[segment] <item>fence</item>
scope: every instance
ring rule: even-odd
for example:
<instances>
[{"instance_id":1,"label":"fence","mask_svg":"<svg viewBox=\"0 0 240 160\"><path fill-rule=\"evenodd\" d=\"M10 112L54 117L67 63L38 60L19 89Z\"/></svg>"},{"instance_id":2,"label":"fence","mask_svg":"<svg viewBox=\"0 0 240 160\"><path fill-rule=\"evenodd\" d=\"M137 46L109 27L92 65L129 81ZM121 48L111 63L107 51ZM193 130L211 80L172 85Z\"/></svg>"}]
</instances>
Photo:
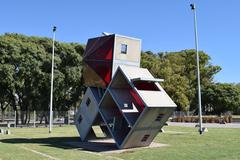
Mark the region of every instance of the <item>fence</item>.
<instances>
[{"instance_id":1,"label":"fence","mask_svg":"<svg viewBox=\"0 0 240 160\"><path fill-rule=\"evenodd\" d=\"M9 112L0 113L0 126L3 127L47 127L49 123L49 112L47 111L11 111L13 112L7 111ZM56 125L69 125L74 123L74 121L75 111L71 110L69 111L53 111L53 124Z\"/></svg>"},{"instance_id":2,"label":"fence","mask_svg":"<svg viewBox=\"0 0 240 160\"><path fill-rule=\"evenodd\" d=\"M49 112L47 111L32 111L28 112L24 111L7 111L3 113L1 111L0 114L0 127L48 127L49 123ZM53 125L58 125L58 126L74 124L74 119L76 112L77 111L71 110L69 111L53 111ZM233 115L232 116L230 112L228 112L220 116L212 115L203 115L203 123L240 123L240 115ZM195 112L190 112L174 111L169 121L178 122L198 122L199 119Z\"/></svg>"},{"instance_id":3,"label":"fence","mask_svg":"<svg viewBox=\"0 0 240 160\"><path fill-rule=\"evenodd\" d=\"M220 115L206 115L204 113L202 117L203 123L240 123L240 116L238 115L232 115L232 112L225 112L225 113L219 116ZM190 122L197 123L199 120L199 118L195 111L191 112L189 112L175 111L170 119L170 121L175 122Z\"/></svg>"}]
</instances>

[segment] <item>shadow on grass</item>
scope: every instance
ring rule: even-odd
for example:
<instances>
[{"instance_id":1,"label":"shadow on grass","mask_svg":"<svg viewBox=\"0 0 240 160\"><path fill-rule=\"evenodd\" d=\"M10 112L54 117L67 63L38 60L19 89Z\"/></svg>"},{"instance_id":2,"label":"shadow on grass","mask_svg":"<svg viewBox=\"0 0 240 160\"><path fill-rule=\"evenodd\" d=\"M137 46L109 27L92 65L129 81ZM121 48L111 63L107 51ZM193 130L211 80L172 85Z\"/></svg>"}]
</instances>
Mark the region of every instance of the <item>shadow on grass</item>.
<instances>
[{"instance_id":1,"label":"shadow on grass","mask_svg":"<svg viewBox=\"0 0 240 160\"><path fill-rule=\"evenodd\" d=\"M117 150L117 146L116 145L113 141L109 140L104 140L106 139L99 138L94 141L93 140L89 141L81 141L79 137L50 137L48 138L19 138L5 139L1 139L0 142L4 143L13 144L36 144L53 147L57 148L68 149L76 149L89 151L100 152Z\"/></svg>"}]
</instances>

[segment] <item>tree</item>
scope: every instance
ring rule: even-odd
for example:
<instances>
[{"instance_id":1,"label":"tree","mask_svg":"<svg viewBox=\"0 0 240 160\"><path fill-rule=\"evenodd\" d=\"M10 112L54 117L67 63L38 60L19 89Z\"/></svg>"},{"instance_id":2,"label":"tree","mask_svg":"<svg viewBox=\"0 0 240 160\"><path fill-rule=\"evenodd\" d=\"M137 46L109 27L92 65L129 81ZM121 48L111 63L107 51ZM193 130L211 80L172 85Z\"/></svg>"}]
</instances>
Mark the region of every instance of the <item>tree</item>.
<instances>
[{"instance_id":1,"label":"tree","mask_svg":"<svg viewBox=\"0 0 240 160\"><path fill-rule=\"evenodd\" d=\"M49 111L50 82L51 64L52 44L52 40L48 38L30 37L18 34L6 34L0 37L0 85L1 89L0 94L0 101L2 110L6 108L6 104L12 106L14 110L20 109L21 122L24 124L29 120L30 111L34 110ZM79 102L83 87L82 86L82 77L81 73L82 67L82 55L84 50L82 45L74 43L64 43L56 42L55 59L54 86L54 99L53 108L57 111L63 111L67 110L71 107L75 107Z\"/></svg>"},{"instance_id":2,"label":"tree","mask_svg":"<svg viewBox=\"0 0 240 160\"><path fill-rule=\"evenodd\" d=\"M173 52L161 53L155 54L149 51L142 53L142 59L141 66L149 69L152 74L156 77L166 79L162 84L163 86L177 105L179 110L188 111L189 109L196 110L197 106L197 91L196 68L196 55L194 50L184 50L179 52ZM199 52L200 60L201 86L204 87L213 82L213 78L215 74L219 72L222 69L218 66L213 66L210 62L211 58L208 55L201 51Z\"/></svg>"},{"instance_id":3,"label":"tree","mask_svg":"<svg viewBox=\"0 0 240 160\"><path fill-rule=\"evenodd\" d=\"M205 88L204 89L202 93L203 99L203 107L204 107L206 112L210 114L211 114L215 113L219 115L227 111L232 111L236 114L239 109L240 105L240 88L236 85L232 84L220 83L215 83L217 84L212 84Z\"/></svg>"}]
</instances>

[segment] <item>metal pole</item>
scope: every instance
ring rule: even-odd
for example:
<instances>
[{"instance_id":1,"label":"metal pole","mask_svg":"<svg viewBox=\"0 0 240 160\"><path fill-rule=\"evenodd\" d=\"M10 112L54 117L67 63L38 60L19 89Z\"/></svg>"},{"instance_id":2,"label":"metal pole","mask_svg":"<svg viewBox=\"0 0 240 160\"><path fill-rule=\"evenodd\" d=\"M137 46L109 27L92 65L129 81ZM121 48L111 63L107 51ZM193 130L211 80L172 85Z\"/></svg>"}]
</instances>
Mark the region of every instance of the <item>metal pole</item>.
<instances>
[{"instance_id":1,"label":"metal pole","mask_svg":"<svg viewBox=\"0 0 240 160\"><path fill-rule=\"evenodd\" d=\"M70 125L70 111L68 109L68 125Z\"/></svg>"},{"instance_id":2,"label":"metal pole","mask_svg":"<svg viewBox=\"0 0 240 160\"><path fill-rule=\"evenodd\" d=\"M16 114L17 114L16 110L14 111L15 121L14 128L16 128L17 124L17 118Z\"/></svg>"},{"instance_id":3,"label":"metal pole","mask_svg":"<svg viewBox=\"0 0 240 160\"><path fill-rule=\"evenodd\" d=\"M55 48L54 44L55 40L55 36L56 26L53 27L53 32L52 47L53 45L52 50L52 59L51 74L51 84L50 99L50 109L49 124L49 133L53 132L52 131L52 126L53 114L52 110L53 98L53 87L54 71L54 46Z\"/></svg>"},{"instance_id":4,"label":"metal pole","mask_svg":"<svg viewBox=\"0 0 240 160\"><path fill-rule=\"evenodd\" d=\"M34 109L33 115L34 113L33 118L33 126L35 129L36 125L36 121L35 123L36 119L36 111Z\"/></svg>"},{"instance_id":5,"label":"metal pole","mask_svg":"<svg viewBox=\"0 0 240 160\"><path fill-rule=\"evenodd\" d=\"M194 14L194 24L195 40L195 45L196 53L197 69L197 76L198 92L198 99L199 115L199 133L201 134L203 133L202 122L202 110L201 105L202 107L201 102L201 91L200 76L199 61L198 45L198 40L197 25L196 7L195 4L192 4L190 5L192 10Z\"/></svg>"}]
</instances>

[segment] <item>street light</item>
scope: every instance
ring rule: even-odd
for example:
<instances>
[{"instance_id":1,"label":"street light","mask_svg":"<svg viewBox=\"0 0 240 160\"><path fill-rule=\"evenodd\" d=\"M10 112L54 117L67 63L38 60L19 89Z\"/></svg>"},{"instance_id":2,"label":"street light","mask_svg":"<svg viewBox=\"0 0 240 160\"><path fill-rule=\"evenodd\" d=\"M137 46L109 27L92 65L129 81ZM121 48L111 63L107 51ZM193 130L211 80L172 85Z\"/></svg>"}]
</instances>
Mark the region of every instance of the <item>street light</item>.
<instances>
[{"instance_id":1,"label":"street light","mask_svg":"<svg viewBox=\"0 0 240 160\"><path fill-rule=\"evenodd\" d=\"M51 84L50 99L50 109L49 124L49 133L53 132L52 131L52 127L53 115L52 107L53 103L53 87L54 71L54 50L55 44L54 46L55 38L56 26L53 26L53 32L52 47L52 59L51 74Z\"/></svg>"},{"instance_id":2,"label":"street light","mask_svg":"<svg viewBox=\"0 0 240 160\"><path fill-rule=\"evenodd\" d=\"M196 8L195 4L190 4L191 10L193 11L194 17L194 24L195 40L195 45L196 53L197 69L197 75L198 91L198 99L199 115L199 133L201 134L203 133L202 120L202 115L201 100L201 92L200 77L199 61L198 45L198 40L197 27L197 23Z\"/></svg>"}]
</instances>

